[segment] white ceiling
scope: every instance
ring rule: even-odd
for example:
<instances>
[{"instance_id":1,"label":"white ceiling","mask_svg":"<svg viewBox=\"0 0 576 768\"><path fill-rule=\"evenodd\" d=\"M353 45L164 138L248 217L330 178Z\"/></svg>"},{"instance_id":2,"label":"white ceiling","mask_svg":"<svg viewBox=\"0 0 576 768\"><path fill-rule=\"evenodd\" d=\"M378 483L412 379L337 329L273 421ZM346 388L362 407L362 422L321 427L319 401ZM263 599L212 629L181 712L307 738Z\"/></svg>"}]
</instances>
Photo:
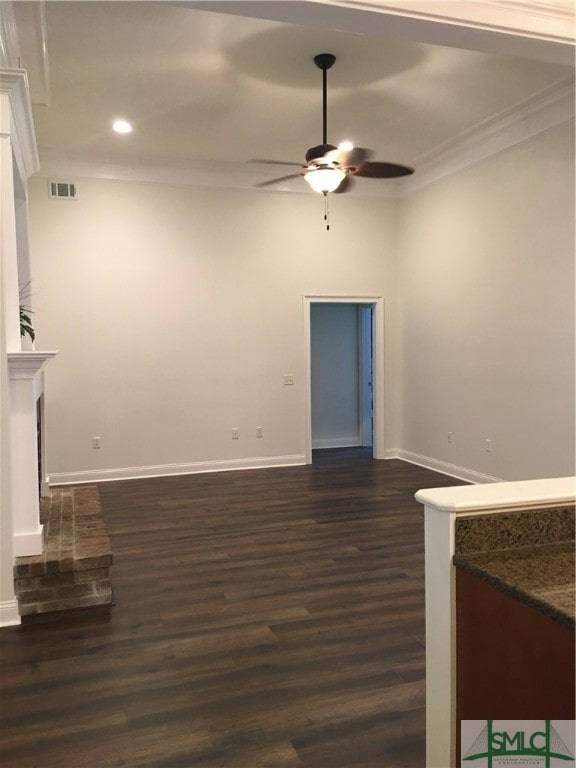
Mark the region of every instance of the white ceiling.
<instances>
[{"instance_id":1,"label":"white ceiling","mask_svg":"<svg viewBox=\"0 0 576 768\"><path fill-rule=\"evenodd\" d=\"M344 138L374 150L374 159L418 166L489 120L570 77L572 66L459 48L323 28L321 14L312 26L216 12L217 5L204 2L202 11L185 4L165 2L59 2L51 0L44 5L47 52L42 69L37 51L38 33L33 34L32 4L16 3L16 18L19 23L23 65L29 69L34 107L34 118L40 157L81 157L96 161L162 166L233 167L253 182L286 174L290 169L249 164L255 158L301 162L308 147L321 143L321 74L311 61L316 53L333 52L338 60L328 76L329 142L336 144ZM118 116L133 122L134 132L123 137L111 132L111 121ZM276 5L264 2L250 5L252 14ZM362 179L367 186L391 183Z\"/></svg>"}]
</instances>

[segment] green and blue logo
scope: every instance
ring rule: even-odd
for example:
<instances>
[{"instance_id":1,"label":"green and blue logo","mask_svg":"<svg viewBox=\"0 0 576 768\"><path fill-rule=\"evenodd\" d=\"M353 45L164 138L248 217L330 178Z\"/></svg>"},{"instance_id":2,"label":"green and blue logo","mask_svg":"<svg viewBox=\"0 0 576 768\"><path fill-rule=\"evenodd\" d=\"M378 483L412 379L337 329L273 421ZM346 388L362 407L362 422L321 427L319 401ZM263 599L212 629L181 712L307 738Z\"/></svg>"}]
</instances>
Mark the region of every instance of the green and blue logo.
<instances>
[{"instance_id":1,"label":"green and blue logo","mask_svg":"<svg viewBox=\"0 0 576 768\"><path fill-rule=\"evenodd\" d=\"M476 764L476 768L498 768L502 766L538 766L542 768L564 765L568 768L568 763L574 763L573 747L569 748L560 736L553 724L571 724L571 733L574 734L574 721L500 721L488 720L469 748L464 752L470 739L465 743L465 735L464 724L479 721L462 721L462 766L468 766L473 761L483 761ZM500 727L494 723L501 723Z\"/></svg>"}]
</instances>

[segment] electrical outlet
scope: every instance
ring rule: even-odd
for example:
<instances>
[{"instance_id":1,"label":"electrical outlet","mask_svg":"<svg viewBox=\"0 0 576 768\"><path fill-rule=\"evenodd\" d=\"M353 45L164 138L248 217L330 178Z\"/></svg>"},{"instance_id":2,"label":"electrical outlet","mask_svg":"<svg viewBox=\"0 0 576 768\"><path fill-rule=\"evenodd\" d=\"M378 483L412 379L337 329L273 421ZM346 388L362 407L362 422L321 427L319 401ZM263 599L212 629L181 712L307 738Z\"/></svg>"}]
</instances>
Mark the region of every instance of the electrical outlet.
<instances>
[{"instance_id":1,"label":"electrical outlet","mask_svg":"<svg viewBox=\"0 0 576 768\"><path fill-rule=\"evenodd\" d=\"M101 440L100 436L93 436L92 439L92 448L95 449L100 449L101 447L100 440Z\"/></svg>"},{"instance_id":2,"label":"electrical outlet","mask_svg":"<svg viewBox=\"0 0 576 768\"><path fill-rule=\"evenodd\" d=\"M486 439L485 442L485 451L487 452L491 452L492 448L492 443L491 439Z\"/></svg>"},{"instance_id":3,"label":"electrical outlet","mask_svg":"<svg viewBox=\"0 0 576 768\"><path fill-rule=\"evenodd\" d=\"M451 431L447 433L447 441L448 443L452 443L452 433Z\"/></svg>"},{"instance_id":4,"label":"electrical outlet","mask_svg":"<svg viewBox=\"0 0 576 768\"><path fill-rule=\"evenodd\" d=\"M292 374L284 374L284 378L283 376L285 386L290 386L294 385L294 375Z\"/></svg>"},{"instance_id":5,"label":"electrical outlet","mask_svg":"<svg viewBox=\"0 0 576 768\"><path fill-rule=\"evenodd\" d=\"M263 427L257 427L256 430L256 437L259 438L263 438Z\"/></svg>"},{"instance_id":6,"label":"electrical outlet","mask_svg":"<svg viewBox=\"0 0 576 768\"><path fill-rule=\"evenodd\" d=\"M239 428L232 428L232 439L237 440L239 439Z\"/></svg>"}]
</instances>

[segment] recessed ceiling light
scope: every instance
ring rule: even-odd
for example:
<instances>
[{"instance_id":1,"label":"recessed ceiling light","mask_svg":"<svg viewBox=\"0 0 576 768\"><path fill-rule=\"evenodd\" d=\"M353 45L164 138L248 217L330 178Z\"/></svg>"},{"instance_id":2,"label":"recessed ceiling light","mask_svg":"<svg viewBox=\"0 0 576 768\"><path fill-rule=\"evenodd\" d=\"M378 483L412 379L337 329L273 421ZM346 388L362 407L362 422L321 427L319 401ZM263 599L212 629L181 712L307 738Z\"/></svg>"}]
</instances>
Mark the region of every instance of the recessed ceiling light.
<instances>
[{"instance_id":1,"label":"recessed ceiling light","mask_svg":"<svg viewBox=\"0 0 576 768\"><path fill-rule=\"evenodd\" d=\"M132 132L132 125L124 119L119 119L113 122L113 130L118 133L124 134Z\"/></svg>"}]
</instances>

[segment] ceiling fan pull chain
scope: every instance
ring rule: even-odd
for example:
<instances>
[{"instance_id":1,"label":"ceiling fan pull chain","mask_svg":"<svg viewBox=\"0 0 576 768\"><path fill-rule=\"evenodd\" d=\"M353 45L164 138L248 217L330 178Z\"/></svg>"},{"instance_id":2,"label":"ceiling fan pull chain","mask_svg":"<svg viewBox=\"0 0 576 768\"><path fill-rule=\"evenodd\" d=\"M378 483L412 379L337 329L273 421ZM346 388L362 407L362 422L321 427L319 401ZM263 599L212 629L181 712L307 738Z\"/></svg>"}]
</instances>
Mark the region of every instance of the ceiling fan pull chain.
<instances>
[{"instance_id":1,"label":"ceiling fan pull chain","mask_svg":"<svg viewBox=\"0 0 576 768\"><path fill-rule=\"evenodd\" d=\"M330 230L329 217L329 213L328 196L327 192L323 192L324 202L324 219L326 222L326 230L328 231Z\"/></svg>"}]
</instances>

